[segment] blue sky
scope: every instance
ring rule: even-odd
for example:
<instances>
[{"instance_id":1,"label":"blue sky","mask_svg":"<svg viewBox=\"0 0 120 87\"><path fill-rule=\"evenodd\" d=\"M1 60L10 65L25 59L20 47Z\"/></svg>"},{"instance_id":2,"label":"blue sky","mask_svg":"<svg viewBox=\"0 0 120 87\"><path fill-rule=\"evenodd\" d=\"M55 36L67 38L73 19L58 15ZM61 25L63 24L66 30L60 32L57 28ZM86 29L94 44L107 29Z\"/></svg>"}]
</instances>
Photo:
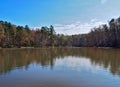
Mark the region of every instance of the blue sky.
<instances>
[{"instance_id":1,"label":"blue sky","mask_svg":"<svg viewBox=\"0 0 120 87\"><path fill-rule=\"evenodd\" d=\"M34 27L38 27L51 25L51 24L55 26L55 29L57 33L72 34L85 33L89 32L91 28L100 25L98 24L103 24L110 20L112 18L116 18L120 16L120 0L1 0L0 7L1 10L0 15L0 19L3 20L11 22L18 25L26 25L26 24L33 28Z\"/></svg>"}]
</instances>

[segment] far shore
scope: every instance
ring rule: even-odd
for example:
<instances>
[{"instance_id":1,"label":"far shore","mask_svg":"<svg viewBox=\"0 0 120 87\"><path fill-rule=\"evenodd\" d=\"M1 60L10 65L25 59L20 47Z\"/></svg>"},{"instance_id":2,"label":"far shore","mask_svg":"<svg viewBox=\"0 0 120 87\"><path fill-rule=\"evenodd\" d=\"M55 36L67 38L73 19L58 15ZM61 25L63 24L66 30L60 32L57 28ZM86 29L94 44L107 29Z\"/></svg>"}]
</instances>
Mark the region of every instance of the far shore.
<instances>
[{"instance_id":1,"label":"far shore","mask_svg":"<svg viewBox=\"0 0 120 87\"><path fill-rule=\"evenodd\" d=\"M120 49L120 48L110 47L76 47L72 46L74 47L70 46L53 46L55 47L50 46L38 47L26 47L22 46L20 47L0 47L0 49L9 49L16 48L20 49L29 48L92 48L105 49Z\"/></svg>"}]
</instances>

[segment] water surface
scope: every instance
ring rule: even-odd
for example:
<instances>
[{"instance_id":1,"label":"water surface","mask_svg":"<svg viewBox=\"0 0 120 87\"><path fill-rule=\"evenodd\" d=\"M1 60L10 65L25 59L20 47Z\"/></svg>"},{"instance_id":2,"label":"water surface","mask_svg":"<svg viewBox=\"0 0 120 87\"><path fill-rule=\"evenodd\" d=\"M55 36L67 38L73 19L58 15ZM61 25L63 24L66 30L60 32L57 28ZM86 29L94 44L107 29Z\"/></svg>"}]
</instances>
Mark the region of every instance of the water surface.
<instances>
[{"instance_id":1,"label":"water surface","mask_svg":"<svg viewBox=\"0 0 120 87\"><path fill-rule=\"evenodd\" d=\"M108 49L88 48L42 48L38 49L30 48L25 48L23 49L0 49L0 87L120 87L120 50L118 49Z\"/></svg>"}]
</instances>

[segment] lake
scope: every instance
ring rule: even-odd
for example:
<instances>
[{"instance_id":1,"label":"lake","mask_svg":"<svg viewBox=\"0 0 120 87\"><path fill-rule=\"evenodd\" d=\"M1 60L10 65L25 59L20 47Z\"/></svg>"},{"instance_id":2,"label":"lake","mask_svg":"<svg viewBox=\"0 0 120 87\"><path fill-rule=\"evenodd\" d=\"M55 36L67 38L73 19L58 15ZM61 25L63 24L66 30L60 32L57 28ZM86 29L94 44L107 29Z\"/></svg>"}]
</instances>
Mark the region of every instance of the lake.
<instances>
[{"instance_id":1,"label":"lake","mask_svg":"<svg viewBox=\"0 0 120 87\"><path fill-rule=\"evenodd\" d=\"M69 48L65 47L67 48L28 48L14 49L16 48L8 49L0 49L0 87L120 87L120 49L116 49L90 48Z\"/></svg>"}]
</instances>

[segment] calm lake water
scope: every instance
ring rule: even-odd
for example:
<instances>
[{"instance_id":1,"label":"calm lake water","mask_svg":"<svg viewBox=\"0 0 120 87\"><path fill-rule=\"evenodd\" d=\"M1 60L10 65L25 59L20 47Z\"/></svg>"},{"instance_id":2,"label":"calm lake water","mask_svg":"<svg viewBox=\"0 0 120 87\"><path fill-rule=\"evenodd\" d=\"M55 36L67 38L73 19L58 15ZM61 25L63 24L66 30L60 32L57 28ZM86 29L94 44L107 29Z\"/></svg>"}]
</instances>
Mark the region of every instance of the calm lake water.
<instances>
[{"instance_id":1,"label":"calm lake water","mask_svg":"<svg viewBox=\"0 0 120 87\"><path fill-rule=\"evenodd\" d=\"M24 49L0 49L0 87L120 87L120 50L118 49L112 49L84 48L43 48L39 49L31 48L26 48Z\"/></svg>"}]
</instances>

